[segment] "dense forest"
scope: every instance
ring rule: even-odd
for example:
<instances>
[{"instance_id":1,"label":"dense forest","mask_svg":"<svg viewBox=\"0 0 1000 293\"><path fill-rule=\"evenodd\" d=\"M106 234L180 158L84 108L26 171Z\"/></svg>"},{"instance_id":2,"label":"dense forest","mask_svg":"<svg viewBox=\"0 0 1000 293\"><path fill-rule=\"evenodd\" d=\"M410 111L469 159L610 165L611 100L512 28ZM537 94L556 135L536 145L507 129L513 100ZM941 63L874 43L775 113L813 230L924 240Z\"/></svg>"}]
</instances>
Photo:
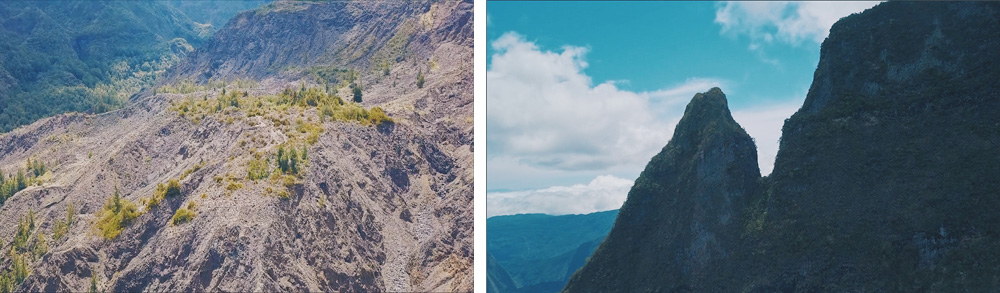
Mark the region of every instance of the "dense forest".
<instances>
[{"instance_id":1,"label":"dense forest","mask_svg":"<svg viewBox=\"0 0 1000 293\"><path fill-rule=\"evenodd\" d=\"M155 82L157 76L199 45L226 20L237 12L259 5L262 1L200 1L192 3L168 2L95 1L0 1L0 60L0 133L7 132L17 127L51 115L68 112L100 113L122 107L129 97ZM184 11L197 12L189 18Z\"/></svg>"}]
</instances>

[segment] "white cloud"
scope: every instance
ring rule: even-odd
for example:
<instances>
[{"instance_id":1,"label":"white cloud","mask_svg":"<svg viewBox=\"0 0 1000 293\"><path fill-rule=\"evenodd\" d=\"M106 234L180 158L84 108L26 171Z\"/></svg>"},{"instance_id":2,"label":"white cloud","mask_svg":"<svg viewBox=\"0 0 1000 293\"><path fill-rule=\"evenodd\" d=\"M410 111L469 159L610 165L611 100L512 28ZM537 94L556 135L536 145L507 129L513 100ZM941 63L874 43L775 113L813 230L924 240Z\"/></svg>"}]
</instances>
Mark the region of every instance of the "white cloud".
<instances>
[{"instance_id":1,"label":"white cloud","mask_svg":"<svg viewBox=\"0 0 1000 293\"><path fill-rule=\"evenodd\" d=\"M596 177L587 184L580 184L569 186L557 186L541 189L524 191L487 193L487 217L526 213L541 213L553 215L580 214L617 209L623 204L633 184L631 180L624 179L609 175L602 175Z\"/></svg>"},{"instance_id":2,"label":"white cloud","mask_svg":"<svg viewBox=\"0 0 1000 293\"><path fill-rule=\"evenodd\" d=\"M756 107L747 109L735 110L731 112L735 120L747 131L749 135L755 139L758 151L758 163L763 177L771 173L779 145L779 141L784 120L788 118L798 110L802 102L801 100L794 100L785 103Z\"/></svg>"},{"instance_id":3,"label":"white cloud","mask_svg":"<svg viewBox=\"0 0 1000 293\"><path fill-rule=\"evenodd\" d=\"M879 3L875 1L856 2L852 1L826 1L784 2L748 1L732 1L717 5L715 22L721 25L723 33L728 33L748 35L751 39L750 50L758 50L762 44L769 44L776 40L789 44L797 44L804 41L809 41L820 43L826 38L832 25L841 18L862 11Z\"/></svg>"},{"instance_id":4,"label":"white cloud","mask_svg":"<svg viewBox=\"0 0 1000 293\"><path fill-rule=\"evenodd\" d=\"M584 57L588 50L582 47L564 46L561 52L544 51L515 33L507 33L491 43L495 51L487 75L487 135L488 157L509 156L525 164L561 170L601 170L618 165L646 161L667 142L673 129L667 122L679 117L683 110L682 103L698 92L703 92L722 83L712 79L690 79L683 84L669 89L638 93L619 89L613 80L595 85L583 71L588 65Z\"/></svg>"}]
</instances>

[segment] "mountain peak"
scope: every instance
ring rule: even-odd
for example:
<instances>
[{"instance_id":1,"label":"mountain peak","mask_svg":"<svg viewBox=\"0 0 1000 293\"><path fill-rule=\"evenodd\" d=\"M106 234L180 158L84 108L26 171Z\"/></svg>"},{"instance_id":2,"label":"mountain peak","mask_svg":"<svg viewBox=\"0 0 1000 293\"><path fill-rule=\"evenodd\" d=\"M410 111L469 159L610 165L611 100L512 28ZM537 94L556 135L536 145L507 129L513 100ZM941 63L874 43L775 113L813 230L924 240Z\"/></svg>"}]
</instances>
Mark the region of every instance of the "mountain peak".
<instances>
[{"instance_id":1,"label":"mountain peak","mask_svg":"<svg viewBox=\"0 0 1000 293\"><path fill-rule=\"evenodd\" d=\"M692 104L700 106L701 105L705 105L713 107L719 107L726 108L728 113L728 102L725 93L718 87L712 87L709 91L695 94L695 95L689 105L689 110Z\"/></svg>"},{"instance_id":2,"label":"mountain peak","mask_svg":"<svg viewBox=\"0 0 1000 293\"><path fill-rule=\"evenodd\" d=\"M695 94L694 96L686 107L684 115L676 127L672 141L678 140L695 141L703 139L702 134L712 133L720 130L726 133L745 133L732 117L726 96L719 87L714 87L708 91Z\"/></svg>"},{"instance_id":3,"label":"mountain peak","mask_svg":"<svg viewBox=\"0 0 1000 293\"><path fill-rule=\"evenodd\" d=\"M717 87L696 95L689 104L670 141L661 152L652 158L633 186L609 235L592 256L588 263L573 275L564 291L677 291L706 289L713 281L709 277L713 271L722 267L732 252L739 250L734 245L739 238L739 213L744 209L747 200L757 193L760 175L757 163L756 148L752 139L733 119L729 111L725 94ZM636 255L635 251L658 251L653 255Z\"/></svg>"}]
</instances>

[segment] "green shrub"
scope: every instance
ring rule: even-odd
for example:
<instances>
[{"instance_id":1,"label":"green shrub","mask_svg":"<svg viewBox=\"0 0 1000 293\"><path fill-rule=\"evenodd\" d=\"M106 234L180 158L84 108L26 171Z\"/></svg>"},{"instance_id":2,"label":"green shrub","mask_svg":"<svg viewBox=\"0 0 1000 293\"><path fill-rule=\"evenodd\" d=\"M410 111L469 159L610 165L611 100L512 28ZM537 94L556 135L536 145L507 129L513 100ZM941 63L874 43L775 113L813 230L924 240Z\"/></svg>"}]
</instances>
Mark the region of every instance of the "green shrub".
<instances>
[{"instance_id":1,"label":"green shrub","mask_svg":"<svg viewBox=\"0 0 1000 293\"><path fill-rule=\"evenodd\" d=\"M68 230L74 221L76 211L74 206L71 202L67 204L67 214L65 220L59 219L55 220L53 227L53 240L58 240L62 238Z\"/></svg>"},{"instance_id":2,"label":"green shrub","mask_svg":"<svg viewBox=\"0 0 1000 293\"><path fill-rule=\"evenodd\" d=\"M359 103L363 102L362 101L362 90L361 86L354 86L352 90L353 94L353 101Z\"/></svg>"},{"instance_id":3,"label":"green shrub","mask_svg":"<svg viewBox=\"0 0 1000 293\"><path fill-rule=\"evenodd\" d=\"M17 253L10 253L9 256L10 256L11 264L8 270L0 274L0 292L13 292L29 274L26 258Z\"/></svg>"},{"instance_id":4,"label":"green shrub","mask_svg":"<svg viewBox=\"0 0 1000 293\"><path fill-rule=\"evenodd\" d=\"M424 74L420 71L417 76L417 80L416 85L417 83L418 88L423 88L424 83L425 81Z\"/></svg>"},{"instance_id":5,"label":"green shrub","mask_svg":"<svg viewBox=\"0 0 1000 293\"><path fill-rule=\"evenodd\" d=\"M168 197L173 197L181 195L180 186L179 182L175 179L170 179L166 185L161 183L157 185L153 195L147 203L147 210L156 207L164 199Z\"/></svg>"},{"instance_id":6,"label":"green shrub","mask_svg":"<svg viewBox=\"0 0 1000 293\"><path fill-rule=\"evenodd\" d=\"M36 242L34 246L34 253L36 257L40 257L46 253L47 253L48 249L48 245L43 233L38 233Z\"/></svg>"},{"instance_id":7,"label":"green shrub","mask_svg":"<svg viewBox=\"0 0 1000 293\"><path fill-rule=\"evenodd\" d=\"M229 191L233 191L241 189L244 186L242 185L244 184L232 181L227 185L226 189Z\"/></svg>"},{"instance_id":8,"label":"green shrub","mask_svg":"<svg viewBox=\"0 0 1000 293\"><path fill-rule=\"evenodd\" d=\"M278 192L277 195L279 199L286 200L290 198L290 193L286 190L282 190Z\"/></svg>"},{"instance_id":9,"label":"green shrub","mask_svg":"<svg viewBox=\"0 0 1000 293\"><path fill-rule=\"evenodd\" d=\"M97 277L96 279L97 274L95 270L92 269L92 273L90 284L90 286L88 290L88 293L97 293L99 292L97 286Z\"/></svg>"},{"instance_id":10,"label":"green shrub","mask_svg":"<svg viewBox=\"0 0 1000 293\"><path fill-rule=\"evenodd\" d=\"M187 208L182 207L177 210L173 216L171 221L175 225L183 224L192 220L196 215L194 211L195 206L194 202L190 202Z\"/></svg>"},{"instance_id":11,"label":"green shrub","mask_svg":"<svg viewBox=\"0 0 1000 293\"><path fill-rule=\"evenodd\" d=\"M28 251L29 246L29 242L31 239L32 233L35 228L35 216L33 210L29 209L28 214L19 220L18 225L13 244L13 250L20 252L24 252Z\"/></svg>"},{"instance_id":12,"label":"green shrub","mask_svg":"<svg viewBox=\"0 0 1000 293\"><path fill-rule=\"evenodd\" d=\"M121 197L117 187L112 197L108 199L102 210L97 213L97 227L105 239L110 240L116 238L124 229L128 225L141 214L137 209L134 203Z\"/></svg>"},{"instance_id":13,"label":"green shrub","mask_svg":"<svg viewBox=\"0 0 1000 293\"><path fill-rule=\"evenodd\" d=\"M254 158L249 161L247 169L248 174L247 179L255 181L260 179L264 179L270 176L270 170L269 161L267 158L263 158L258 154L254 154Z\"/></svg>"}]
</instances>

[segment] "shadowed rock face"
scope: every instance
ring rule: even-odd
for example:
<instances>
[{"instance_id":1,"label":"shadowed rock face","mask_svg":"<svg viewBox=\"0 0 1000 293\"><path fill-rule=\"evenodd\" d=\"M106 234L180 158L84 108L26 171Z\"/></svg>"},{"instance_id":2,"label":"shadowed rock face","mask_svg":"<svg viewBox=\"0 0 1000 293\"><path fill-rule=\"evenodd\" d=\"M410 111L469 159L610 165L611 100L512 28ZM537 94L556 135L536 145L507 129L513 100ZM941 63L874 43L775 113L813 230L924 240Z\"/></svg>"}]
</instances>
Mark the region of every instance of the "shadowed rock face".
<instances>
[{"instance_id":1,"label":"shadowed rock face","mask_svg":"<svg viewBox=\"0 0 1000 293\"><path fill-rule=\"evenodd\" d=\"M318 291L364 292L401 291L472 291L473 196L471 2L424 1L411 6L369 1L338 3L282 3L239 15L172 73L184 78L202 76L207 67L193 66L206 59L231 67L211 74L212 78L256 80L247 90L249 97L275 95L287 88L322 87L305 71L262 74L259 66L316 65L355 69L358 83L364 84L364 107L380 106L393 121L376 126L334 119L318 120L315 108L294 108L254 117L239 107L195 121L171 108L181 101L217 98L220 88L183 94L143 91L124 109L99 115L68 114L47 118L0 136L0 169L6 174L24 166L28 158L41 159L49 168L51 179L18 192L0 206L0 239L13 239L19 218L34 210L37 228L30 233L48 237L49 252L28 261L31 273L17 289L23 291L86 291L94 275L101 291L230 291L249 292ZM408 54L406 61L388 62L389 75L364 62L326 63L285 58L310 50L306 40L336 44L349 37L377 48L387 47L401 23L413 24L411 37L393 44ZM300 145L308 149L308 160L298 180L285 185L269 179L251 180L247 176L252 153L270 154L272 170L277 163L273 155L280 144L301 140L295 126L297 119L314 123L323 129L313 143ZM116 188L144 212L112 240L104 240L96 228L97 214ZM157 184L179 178L180 196L166 198L156 207L148 209L139 201L152 196ZM77 219L62 239L51 239L55 220L64 218L69 202L77 208ZM197 214L189 223L172 224L173 212L195 201ZM221 49L251 44L268 49L249 55ZM380 29L368 31L346 29L338 35L323 34L350 26ZM418 71L427 77L422 89L414 84ZM331 54L331 60L350 57L351 50ZM0 249L7 252L12 244L6 240ZM269 35L254 28L267 28L276 32ZM346 87L330 89L345 96ZM7 267L11 261L1 259L0 267ZM287 199L275 194L287 190Z\"/></svg>"},{"instance_id":2,"label":"shadowed rock face","mask_svg":"<svg viewBox=\"0 0 1000 293\"><path fill-rule=\"evenodd\" d=\"M878 291L925 291L949 290L988 291L1000 284L996 278L1000 252L996 245L1000 216L993 207L1000 205L1000 117L1000 94L996 81L1000 76L994 65L1000 62L1000 51L989 49L1000 44L1000 3L901 3L889 2L877 6L861 14L846 17L832 27L830 37L824 42L814 81L802 109L785 122L780 148L763 204L767 213L754 247L763 253L757 286L763 290Z\"/></svg>"},{"instance_id":3,"label":"shadowed rock face","mask_svg":"<svg viewBox=\"0 0 1000 293\"><path fill-rule=\"evenodd\" d=\"M697 94L690 102L670 141L664 149L652 159L635 183L609 235L591 257L590 261L574 275L565 290L632 291L704 290L710 288L706 278L738 247L733 246L738 238L739 215L748 199L756 194L760 174L757 165L756 148L752 139L731 117L725 96L719 88L713 88L709 92Z\"/></svg>"},{"instance_id":4,"label":"shadowed rock face","mask_svg":"<svg viewBox=\"0 0 1000 293\"><path fill-rule=\"evenodd\" d=\"M823 45L814 81L802 109L786 121L773 173L753 185L754 172L737 172L754 168L720 164L748 149L737 141L711 140L734 132L729 128L687 123L698 98L690 104L673 140L650 163L638 180L607 239L566 287L564 291L717 291L721 292L868 291L990 291L999 286L1000 250L997 245L1000 217L994 207L1000 205L1000 117L1000 98L997 83L1000 72L994 69L1000 60L1000 9L1000 3L965 3L889 2L837 21Z\"/></svg>"}]
</instances>

